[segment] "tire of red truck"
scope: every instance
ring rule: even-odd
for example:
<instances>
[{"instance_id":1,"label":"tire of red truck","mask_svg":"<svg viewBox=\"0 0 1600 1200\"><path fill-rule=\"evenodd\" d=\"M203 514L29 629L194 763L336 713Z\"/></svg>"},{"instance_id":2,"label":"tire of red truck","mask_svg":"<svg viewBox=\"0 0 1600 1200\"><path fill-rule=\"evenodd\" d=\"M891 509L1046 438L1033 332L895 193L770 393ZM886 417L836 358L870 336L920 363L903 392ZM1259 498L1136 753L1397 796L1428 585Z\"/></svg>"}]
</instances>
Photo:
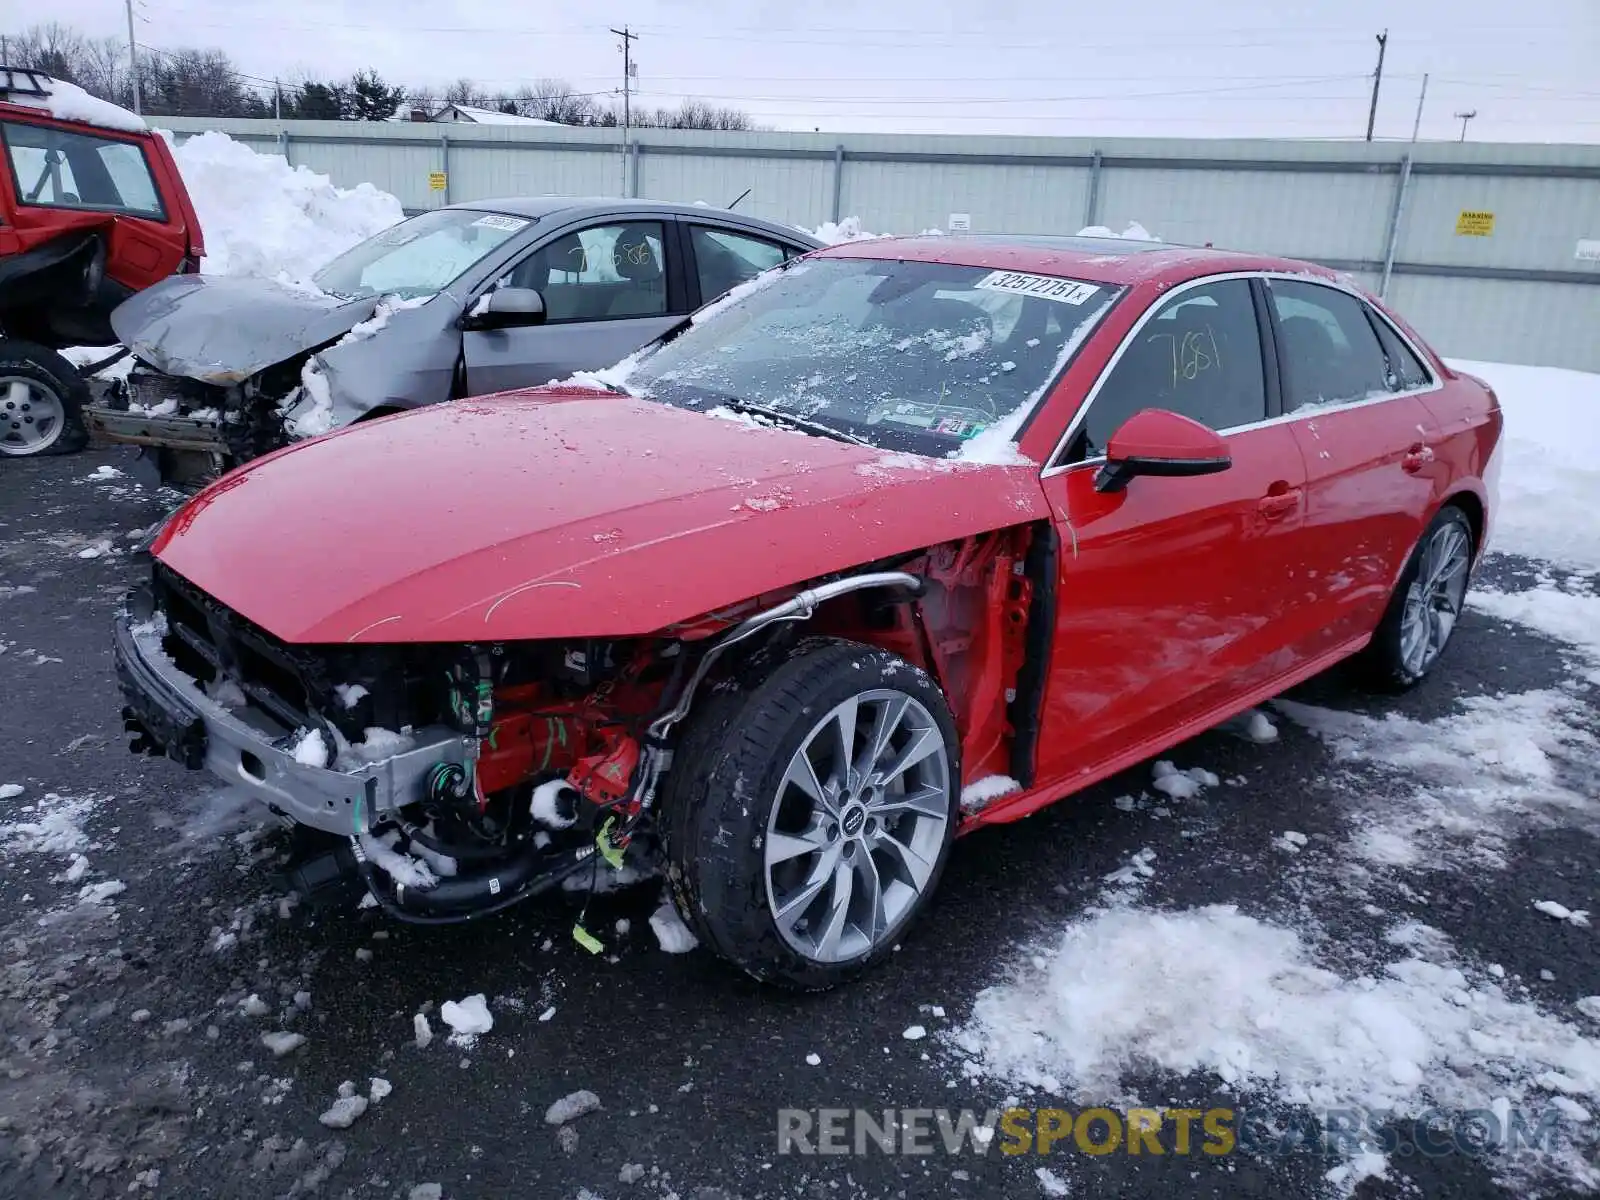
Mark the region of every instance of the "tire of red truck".
<instances>
[{"instance_id":1,"label":"tire of red truck","mask_svg":"<svg viewBox=\"0 0 1600 1200\"><path fill-rule=\"evenodd\" d=\"M89 399L88 385L76 369L62 355L41 345L17 339L0 339L0 457L23 457L71 454L86 446L88 437L82 410Z\"/></svg>"}]
</instances>

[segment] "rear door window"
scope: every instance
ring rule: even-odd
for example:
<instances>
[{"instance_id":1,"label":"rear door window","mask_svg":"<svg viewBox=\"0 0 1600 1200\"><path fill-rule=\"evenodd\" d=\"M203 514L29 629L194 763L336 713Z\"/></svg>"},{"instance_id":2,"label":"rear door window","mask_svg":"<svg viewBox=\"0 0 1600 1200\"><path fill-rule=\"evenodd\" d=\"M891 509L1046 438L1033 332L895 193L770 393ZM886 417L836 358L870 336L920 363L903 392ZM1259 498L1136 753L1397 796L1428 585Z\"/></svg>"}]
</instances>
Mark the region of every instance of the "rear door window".
<instances>
[{"instance_id":1,"label":"rear door window","mask_svg":"<svg viewBox=\"0 0 1600 1200\"><path fill-rule=\"evenodd\" d=\"M166 217L144 149L135 143L46 127L0 122L17 201L20 205L116 212L158 219Z\"/></svg>"},{"instance_id":2,"label":"rear door window","mask_svg":"<svg viewBox=\"0 0 1600 1200\"><path fill-rule=\"evenodd\" d=\"M709 303L740 283L781 264L785 258L785 248L780 244L742 233L696 225L689 227L702 303Z\"/></svg>"},{"instance_id":3,"label":"rear door window","mask_svg":"<svg viewBox=\"0 0 1600 1200\"><path fill-rule=\"evenodd\" d=\"M1151 407L1177 412L1220 432L1266 419L1267 401L1259 329L1247 279L1229 279L1190 288L1162 304L1134 336L1092 400L1084 425L1086 442L1079 457L1094 457L1104 454L1111 435L1134 413Z\"/></svg>"},{"instance_id":4,"label":"rear door window","mask_svg":"<svg viewBox=\"0 0 1600 1200\"><path fill-rule=\"evenodd\" d=\"M1362 300L1342 290L1314 283L1273 278L1267 282L1277 321L1279 351L1284 371L1284 406L1286 413L1322 405L1355 402L1397 390L1399 381L1368 319Z\"/></svg>"}]
</instances>

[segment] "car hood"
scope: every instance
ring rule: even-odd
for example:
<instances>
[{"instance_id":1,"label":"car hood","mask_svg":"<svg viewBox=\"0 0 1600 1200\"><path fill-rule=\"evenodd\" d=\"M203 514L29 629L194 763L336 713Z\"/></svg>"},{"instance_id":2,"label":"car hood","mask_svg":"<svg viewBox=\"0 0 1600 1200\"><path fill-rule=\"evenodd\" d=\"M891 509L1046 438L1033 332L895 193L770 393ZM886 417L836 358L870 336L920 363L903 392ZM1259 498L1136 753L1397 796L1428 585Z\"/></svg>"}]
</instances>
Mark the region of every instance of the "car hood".
<instances>
[{"instance_id":1,"label":"car hood","mask_svg":"<svg viewBox=\"0 0 1600 1200\"><path fill-rule=\"evenodd\" d=\"M175 513L151 548L162 563L261 627L289 642L452 642L643 635L750 598L890 555L1049 515L1035 467L986 466L896 454L779 429L762 428L609 393L569 388L538 390L432 406L289 447L218 480Z\"/></svg>"},{"instance_id":2,"label":"car hood","mask_svg":"<svg viewBox=\"0 0 1600 1200\"><path fill-rule=\"evenodd\" d=\"M122 302L112 313L111 325L119 340L139 358L166 373L224 385L245 379L259 371L336 339L373 314L379 298L349 300L264 279L244 277L185 275L170 277Z\"/></svg>"}]
</instances>

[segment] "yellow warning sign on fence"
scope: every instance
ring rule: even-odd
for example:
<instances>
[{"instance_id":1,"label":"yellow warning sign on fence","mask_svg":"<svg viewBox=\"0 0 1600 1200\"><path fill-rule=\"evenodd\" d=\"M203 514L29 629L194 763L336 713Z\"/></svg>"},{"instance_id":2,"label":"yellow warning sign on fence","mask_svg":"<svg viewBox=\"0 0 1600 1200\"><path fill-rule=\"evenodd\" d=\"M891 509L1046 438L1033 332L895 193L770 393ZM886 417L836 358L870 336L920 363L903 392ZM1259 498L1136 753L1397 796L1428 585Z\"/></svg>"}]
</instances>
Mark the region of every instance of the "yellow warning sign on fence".
<instances>
[{"instance_id":1,"label":"yellow warning sign on fence","mask_svg":"<svg viewBox=\"0 0 1600 1200\"><path fill-rule=\"evenodd\" d=\"M447 188L447 173L442 171L436 171L429 174L429 188L433 191L445 191Z\"/></svg>"},{"instance_id":2,"label":"yellow warning sign on fence","mask_svg":"<svg viewBox=\"0 0 1600 1200\"><path fill-rule=\"evenodd\" d=\"M1486 237L1493 235L1495 215L1492 211L1480 211L1462 210L1459 214L1455 229L1456 235Z\"/></svg>"}]
</instances>

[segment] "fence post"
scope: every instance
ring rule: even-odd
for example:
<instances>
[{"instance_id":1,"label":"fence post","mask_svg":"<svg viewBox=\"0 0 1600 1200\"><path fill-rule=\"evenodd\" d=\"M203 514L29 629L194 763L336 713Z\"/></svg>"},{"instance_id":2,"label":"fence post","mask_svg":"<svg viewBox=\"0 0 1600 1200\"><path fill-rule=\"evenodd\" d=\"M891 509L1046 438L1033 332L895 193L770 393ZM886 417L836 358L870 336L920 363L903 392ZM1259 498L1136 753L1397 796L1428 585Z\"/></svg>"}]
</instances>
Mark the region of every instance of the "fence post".
<instances>
[{"instance_id":1,"label":"fence post","mask_svg":"<svg viewBox=\"0 0 1600 1200\"><path fill-rule=\"evenodd\" d=\"M630 142L629 153L629 163L630 173L628 198L635 198L639 197L640 144L636 138Z\"/></svg>"},{"instance_id":2,"label":"fence post","mask_svg":"<svg viewBox=\"0 0 1600 1200\"><path fill-rule=\"evenodd\" d=\"M1379 298L1385 297L1391 279L1404 212L1413 162L1412 151L1408 150L1403 158L1389 221L1381 276L1378 291Z\"/></svg>"},{"instance_id":3,"label":"fence post","mask_svg":"<svg viewBox=\"0 0 1600 1200\"><path fill-rule=\"evenodd\" d=\"M289 158L290 138L286 129L280 128L278 136L279 147L279 151L289 166L293 165Z\"/></svg>"},{"instance_id":4,"label":"fence post","mask_svg":"<svg viewBox=\"0 0 1600 1200\"><path fill-rule=\"evenodd\" d=\"M1102 154L1098 149L1092 152L1084 216L1082 227L1089 227L1098 223L1098 216Z\"/></svg>"},{"instance_id":5,"label":"fence post","mask_svg":"<svg viewBox=\"0 0 1600 1200\"><path fill-rule=\"evenodd\" d=\"M446 131L441 127L439 138L440 142L440 169L444 176L443 203L447 207L451 202L450 155L449 137Z\"/></svg>"},{"instance_id":6,"label":"fence post","mask_svg":"<svg viewBox=\"0 0 1600 1200\"><path fill-rule=\"evenodd\" d=\"M832 209L831 220L836 224L841 218L842 192L845 149L843 144L836 144L834 155Z\"/></svg>"}]
</instances>

